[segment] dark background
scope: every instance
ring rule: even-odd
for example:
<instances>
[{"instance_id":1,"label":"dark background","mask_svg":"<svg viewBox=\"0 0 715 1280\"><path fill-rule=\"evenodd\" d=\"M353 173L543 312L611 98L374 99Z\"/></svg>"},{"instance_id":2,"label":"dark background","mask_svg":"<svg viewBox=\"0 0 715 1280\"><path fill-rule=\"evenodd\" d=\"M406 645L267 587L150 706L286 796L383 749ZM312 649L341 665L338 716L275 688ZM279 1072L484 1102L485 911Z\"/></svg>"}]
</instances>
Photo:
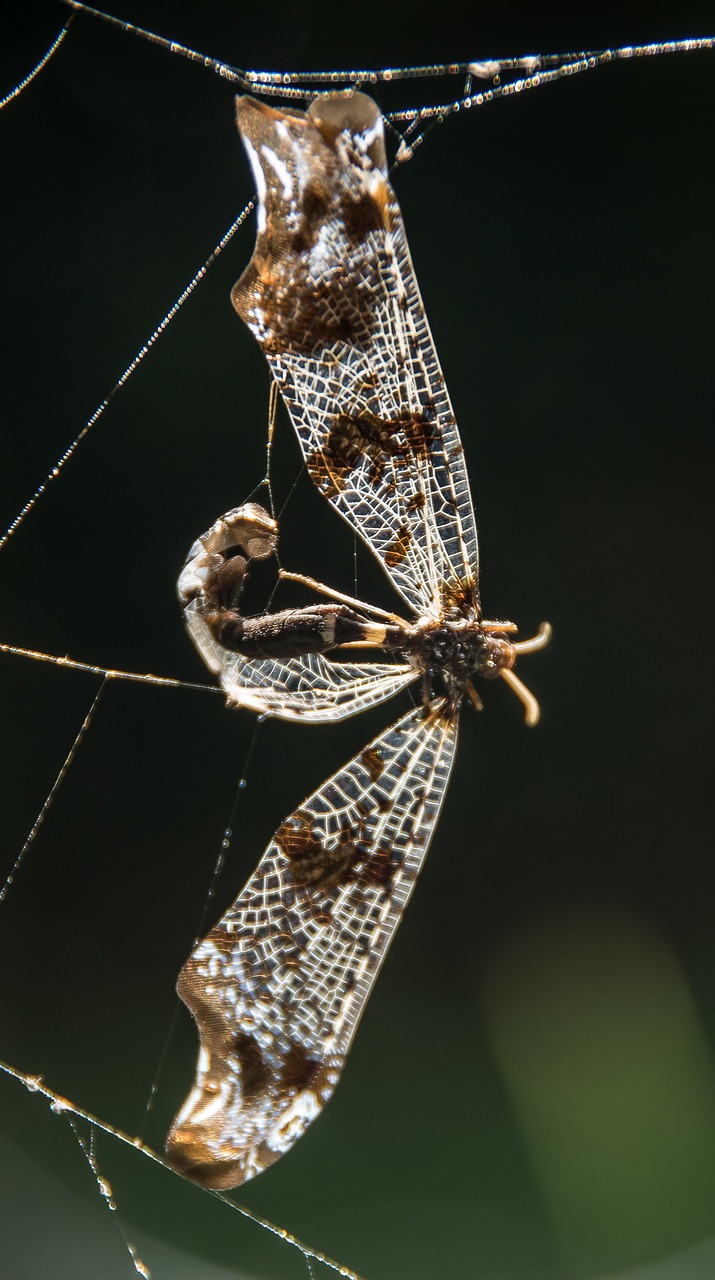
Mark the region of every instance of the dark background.
<instances>
[{"instance_id":1,"label":"dark background","mask_svg":"<svg viewBox=\"0 0 715 1280\"><path fill-rule=\"evenodd\" d=\"M455 118L435 130L395 178L422 291L466 446L481 542L484 610L517 619L524 636L550 618L553 646L520 668L544 708L541 726L529 732L505 687L488 688L483 717L465 709L458 762L430 857L330 1108L287 1158L234 1197L374 1280L685 1278L712 1274L715 1263L715 962L712 837L712 639L713 55L705 53L619 65ZM157 1148L192 1076L196 1042L186 1014L172 990L200 921L239 779L245 774L230 853L205 920L215 918L240 888L281 818L401 710L395 703L336 728L263 724L247 769L254 724L212 695L112 683L0 914L1 1057ZM2 116L4 314L0 524L4 528L98 404L253 191L233 122L232 88L208 72L83 17L48 70ZM175 578L193 538L263 477L268 375L261 355L227 298L253 249L249 221L0 558L1 640L110 667L205 681L175 605ZM121 2L120 15L241 67L297 68L398 64L562 50L708 33L714 11L704 4L577 7L567 22L538 7L366 5ZM132 1266L67 1125L36 1096L1 1080L0 1271L14 1279L126 1277ZM114 1188L122 1224L155 1278L308 1275L299 1254L113 1141L98 1139L99 1166ZM10 869L97 691L98 678L3 656L2 860ZM353 538L302 477L281 525L283 563L353 591ZM64 18L59 5L28 3L2 43L2 88L10 88L42 54ZM299 469L298 450L281 415L274 478L280 504ZM421 103L460 92L457 81L408 85L397 100ZM361 552L357 589L389 604L389 589ZM145 1120L147 1097L165 1051L154 1110Z\"/></svg>"}]
</instances>

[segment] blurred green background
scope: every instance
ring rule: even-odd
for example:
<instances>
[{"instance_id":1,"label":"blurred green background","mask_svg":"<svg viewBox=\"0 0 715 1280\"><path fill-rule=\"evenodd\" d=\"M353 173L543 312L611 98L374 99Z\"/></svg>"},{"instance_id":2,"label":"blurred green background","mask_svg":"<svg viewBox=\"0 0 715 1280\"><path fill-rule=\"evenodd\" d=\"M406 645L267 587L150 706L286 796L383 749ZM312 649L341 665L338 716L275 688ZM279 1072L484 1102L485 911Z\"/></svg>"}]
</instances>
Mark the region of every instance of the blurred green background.
<instances>
[{"instance_id":1,"label":"blurred green background","mask_svg":"<svg viewBox=\"0 0 715 1280\"><path fill-rule=\"evenodd\" d=\"M373 1280L700 1280L715 1274L715 872L712 854L712 670L713 54L626 64L458 117L434 131L395 179L423 295L465 442L480 533L485 612L515 618L526 636L548 617L555 641L522 670L543 705L543 723L530 733L505 688L487 688L483 717L465 709L456 771L426 869L368 1009L336 1099L292 1154L234 1197ZM246 770L254 723L208 695L115 684L109 689L0 917L0 1056L157 1148L192 1076L196 1041L173 987L198 926L241 776L232 845L207 922L231 902L281 818L401 710L396 703L332 729L263 724ZM5 322L0 494L3 529L103 397L252 192L234 125L231 87L204 71L89 20L77 21L55 64L2 116ZM228 293L252 252L253 226L247 225L0 559L1 640L119 668L205 680L175 605L175 578L194 536L251 492L263 474L268 378L261 354L230 308ZM123 3L120 15L245 68L383 65L561 50L706 33L712 5L598 6L559 20L547 10L441 4L429 14L399 2L336 10L317 3ZM0 1078L0 1274L14 1280L122 1278L132 1265L66 1122L14 1082ZM96 1157L114 1189L123 1227L157 1280L307 1276L301 1256L198 1191L101 1136ZM2 868L11 867L97 690L97 679L3 657ZM301 477L281 524L283 564L354 590L353 538ZM13 85L46 47L63 18L58 5L32 3L2 43L2 87ZM274 479L280 505L299 470L298 451L281 416ZM389 587L360 552L357 589L389 605ZM153 1112L145 1105L164 1053Z\"/></svg>"}]
</instances>

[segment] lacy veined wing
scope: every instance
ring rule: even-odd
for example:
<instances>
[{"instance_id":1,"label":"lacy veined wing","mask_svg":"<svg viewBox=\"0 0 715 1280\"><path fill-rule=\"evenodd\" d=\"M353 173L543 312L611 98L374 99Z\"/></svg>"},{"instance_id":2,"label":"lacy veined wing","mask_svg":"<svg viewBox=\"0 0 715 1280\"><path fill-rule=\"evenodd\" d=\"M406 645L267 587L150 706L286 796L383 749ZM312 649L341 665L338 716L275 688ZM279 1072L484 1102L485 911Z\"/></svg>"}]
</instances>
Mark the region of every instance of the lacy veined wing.
<instances>
[{"instance_id":1,"label":"lacy veined wing","mask_svg":"<svg viewBox=\"0 0 715 1280\"><path fill-rule=\"evenodd\" d=\"M365 1004L424 860L446 790L454 758L458 721L443 698L405 715L329 779L280 826L255 871L235 903L193 953L179 976L178 991L196 1021L201 1044L195 1082L170 1131L166 1148L177 1169L213 1188L232 1188L262 1171L290 1148L332 1096Z\"/></svg>"},{"instance_id":2,"label":"lacy veined wing","mask_svg":"<svg viewBox=\"0 0 715 1280\"><path fill-rule=\"evenodd\" d=\"M377 105L363 93L349 92L316 98L307 112L279 111L247 97L237 99L237 124L252 165L259 197L258 234L252 261L232 291L233 305L261 344L296 429L309 473L318 487L381 561L396 589L418 616L440 614L445 596L460 583L460 607L465 617L478 613L478 546L468 478L457 427L415 278L399 206L388 180L382 119Z\"/></svg>"},{"instance_id":3,"label":"lacy veined wing","mask_svg":"<svg viewBox=\"0 0 715 1280\"><path fill-rule=\"evenodd\" d=\"M209 669L219 677L221 685L235 706L281 719L325 722L341 720L381 702L419 677L419 671L410 663L365 663L332 661L319 652L286 652L285 630L276 636L276 618L300 619L302 628L297 638L295 624L288 649L300 649L301 642L315 645L315 625L328 622L338 611L331 606L243 620L236 611L250 561L265 560L274 555L278 540L278 525L259 504L248 503L227 513L194 543L177 585L187 630ZM242 628L243 654L221 642L225 635L216 621L228 612L234 620L232 640L237 626ZM251 647L248 640L258 632L258 641Z\"/></svg>"}]
</instances>

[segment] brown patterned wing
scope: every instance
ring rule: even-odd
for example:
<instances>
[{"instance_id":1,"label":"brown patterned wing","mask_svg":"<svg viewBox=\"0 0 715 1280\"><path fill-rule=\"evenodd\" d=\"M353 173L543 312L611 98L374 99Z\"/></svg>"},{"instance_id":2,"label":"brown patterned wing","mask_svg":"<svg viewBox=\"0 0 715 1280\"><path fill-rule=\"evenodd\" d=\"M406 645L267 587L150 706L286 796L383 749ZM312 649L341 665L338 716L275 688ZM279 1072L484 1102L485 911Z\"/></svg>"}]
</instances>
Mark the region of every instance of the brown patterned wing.
<instances>
[{"instance_id":1,"label":"brown patterned wing","mask_svg":"<svg viewBox=\"0 0 715 1280\"><path fill-rule=\"evenodd\" d=\"M257 240L252 260L232 292L233 305L262 345L295 427L309 471L317 486L378 557L399 593L418 614L438 615L446 598L468 617L477 612L477 538L462 445L416 282L398 203L387 178L382 120L376 104L364 94L351 92L316 98L307 113L280 111L246 97L237 99L238 126L253 168L259 199Z\"/></svg>"},{"instance_id":2,"label":"brown patterned wing","mask_svg":"<svg viewBox=\"0 0 715 1280\"><path fill-rule=\"evenodd\" d=\"M196 1080L169 1134L166 1149L179 1170L213 1189L237 1186L269 1166L293 1145L332 1095L365 1004L426 854L450 776L457 738L457 721L441 701L408 713L326 782L280 826L253 876L228 912L192 954L179 977L178 992L197 1022L200 1044Z\"/></svg>"}]
</instances>

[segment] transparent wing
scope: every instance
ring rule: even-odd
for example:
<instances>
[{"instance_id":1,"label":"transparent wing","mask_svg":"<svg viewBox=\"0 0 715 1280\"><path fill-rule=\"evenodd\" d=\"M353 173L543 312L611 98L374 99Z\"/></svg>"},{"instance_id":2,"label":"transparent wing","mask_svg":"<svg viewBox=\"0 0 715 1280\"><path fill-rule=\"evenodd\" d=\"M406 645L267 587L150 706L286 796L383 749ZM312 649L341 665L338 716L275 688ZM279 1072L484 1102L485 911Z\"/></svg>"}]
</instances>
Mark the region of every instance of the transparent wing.
<instances>
[{"instance_id":1,"label":"transparent wing","mask_svg":"<svg viewBox=\"0 0 715 1280\"><path fill-rule=\"evenodd\" d=\"M238 125L254 171L259 196L258 233L253 259L233 290L233 305L262 345L294 423L309 471L319 489L377 555L398 592L419 614L438 613L445 602L471 617L477 610L477 539L466 468L456 423L416 282L397 200L388 182L381 116L375 102L361 93L316 98L307 114L279 111L246 97L237 100Z\"/></svg>"},{"instance_id":2,"label":"transparent wing","mask_svg":"<svg viewBox=\"0 0 715 1280\"><path fill-rule=\"evenodd\" d=\"M184 610L185 623L193 641L210 670L218 676L221 686L235 705L253 712L291 721L318 722L340 721L384 701L413 681L421 677L419 671L409 664L335 662L320 654L303 655L284 659L245 657L222 647L213 636L203 617L200 604L194 600Z\"/></svg>"},{"instance_id":3,"label":"transparent wing","mask_svg":"<svg viewBox=\"0 0 715 1280\"><path fill-rule=\"evenodd\" d=\"M248 502L220 517L193 545L176 585L187 630L208 668L218 676L223 689L236 706L281 719L324 722L344 719L386 699L421 675L413 664L343 663L331 661L320 653L289 656L246 656L224 646L217 637L216 628L210 624L228 595L233 617L239 605L243 581L252 562L266 560L274 554L278 543L278 524L260 505Z\"/></svg>"},{"instance_id":4,"label":"transparent wing","mask_svg":"<svg viewBox=\"0 0 715 1280\"><path fill-rule=\"evenodd\" d=\"M208 1186L228 1189L259 1173L293 1145L331 1097L366 1002L425 857L450 776L456 743L457 721L441 701L407 714L340 770L282 824L239 898L189 959L180 976L177 990L198 1024L200 1047L196 1079L168 1137L168 1151L178 1168Z\"/></svg>"}]
</instances>

